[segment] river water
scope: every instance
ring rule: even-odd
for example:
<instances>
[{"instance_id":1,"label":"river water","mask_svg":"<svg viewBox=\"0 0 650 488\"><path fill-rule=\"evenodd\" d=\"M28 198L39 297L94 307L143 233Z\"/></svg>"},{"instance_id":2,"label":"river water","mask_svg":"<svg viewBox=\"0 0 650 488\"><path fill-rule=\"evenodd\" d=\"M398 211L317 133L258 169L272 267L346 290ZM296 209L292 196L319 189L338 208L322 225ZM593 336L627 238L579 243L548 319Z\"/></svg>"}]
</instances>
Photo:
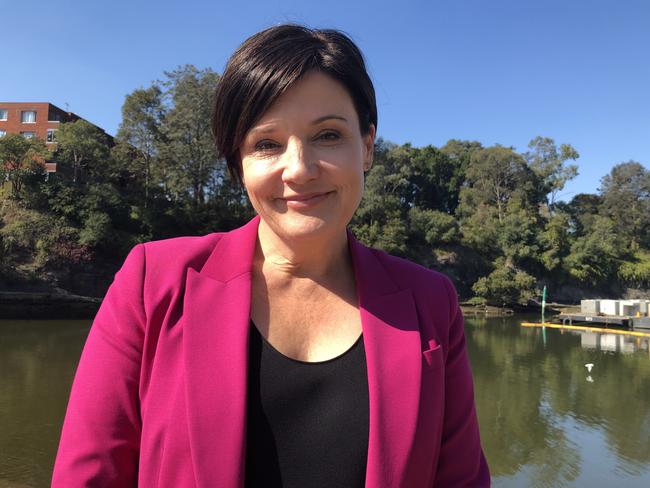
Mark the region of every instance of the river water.
<instances>
[{"instance_id":1,"label":"river water","mask_svg":"<svg viewBox=\"0 0 650 488\"><path fill-rule=\"evenodd\" d=\"M526 317L518 316L505 319L467 318L466 325L468 348L475 378L476 398L483 446L492 472L494 487L650 487L650 349L648 339L605 334L577 333L553 329L525 328L519 325ZM0 321L0 488L44 487L49 485L51 471L70 386L78 358L90 325L90 321ZM584 364L594 364L590 374Z\"/></svg>"}]
</instances>

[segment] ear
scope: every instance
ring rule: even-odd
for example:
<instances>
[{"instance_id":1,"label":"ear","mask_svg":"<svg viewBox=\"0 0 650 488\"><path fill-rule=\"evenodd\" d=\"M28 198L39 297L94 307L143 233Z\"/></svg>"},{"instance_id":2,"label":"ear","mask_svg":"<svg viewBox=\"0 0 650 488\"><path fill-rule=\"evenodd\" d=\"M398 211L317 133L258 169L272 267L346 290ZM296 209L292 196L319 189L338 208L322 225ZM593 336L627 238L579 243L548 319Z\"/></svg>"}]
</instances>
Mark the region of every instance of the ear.
<instances>
[{"instance_id":1,"label":"ear","mask_svg":"<svg viewBox=\"0 0 650 488\"><path fill-rule=\"evenodd\" d=\"M369 171L372 166L374 153L374 143L376 132L374 124L370 124L369 127L368 134L363 137L364 151L364 162L363 166L364 172Z\"/></svg>"}]
</instances>

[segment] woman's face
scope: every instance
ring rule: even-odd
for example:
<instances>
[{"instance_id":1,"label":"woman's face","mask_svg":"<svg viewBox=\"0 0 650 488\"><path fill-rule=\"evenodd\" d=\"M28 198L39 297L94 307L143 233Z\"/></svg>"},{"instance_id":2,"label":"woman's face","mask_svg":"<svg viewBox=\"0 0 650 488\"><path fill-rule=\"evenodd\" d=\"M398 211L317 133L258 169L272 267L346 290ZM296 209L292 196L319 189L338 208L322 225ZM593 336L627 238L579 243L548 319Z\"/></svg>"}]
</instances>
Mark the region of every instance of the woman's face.
<instances>
[{"instance_id":1,"label":"woman's face","mask_svg":"<svg viewBox=\"0 0 650 488\"><path fill-rule=\"evenodd\" d=\"M333 236L345 229L359 204L363 193L364 173L371 166L375 131L372 125L368 135L361 136L358 116L352 100L344 86L334 79L319 72L306 73L282 95L247 133L240 149L243 178L251 203L266 225L281 238Z\"/></svg>"}]
</instances>

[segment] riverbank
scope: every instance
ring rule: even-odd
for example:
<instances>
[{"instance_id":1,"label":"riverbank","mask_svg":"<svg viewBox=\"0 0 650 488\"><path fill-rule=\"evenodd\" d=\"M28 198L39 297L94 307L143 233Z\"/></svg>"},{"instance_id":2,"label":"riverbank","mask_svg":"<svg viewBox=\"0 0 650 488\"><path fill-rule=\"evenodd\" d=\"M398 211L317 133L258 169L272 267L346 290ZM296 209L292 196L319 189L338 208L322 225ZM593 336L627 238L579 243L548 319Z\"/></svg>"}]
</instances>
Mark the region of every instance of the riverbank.
<instances>
[{"instance_id":1,"label":"riverbank","mask_svg":"<svg viewBox=\"0 0 650 488\"><path fill-rule=\"evenodd\" d=\"M92 319L96 313L101 302L100 298L88 297L72 294L45 292L0 292L0 319Z\"/></svg>"},{"instance_id":2,"label":"riverbank","mask_svg":"<svg viewBox=\"0 0 650 488\"><path fill-rule=\"evenodd\" d=\"M516 309L505 307L499 307L487 305L475 305L468 301L460 304L463 314L467 316L482 316L491 317L510 316L516 313L522 313L529 314L536 313L541 314L541 306L538 304L533 304L526 306L517 306ZM581 310L579 305L555 303L547 303L545 310L546 314L572 313L576 310Z\"/></svg>"},{"instance_id":3,"label":"riverbank","mask_svg":"<svg viewBox=\"0 0 650 488\"><path fill-rule=\"evenodd\" d=\"M0 319L93 319L101 303L102 298L89 297L68 293L46 292L0 292ZM516 311L507 307L498 307L486 305L475 305L464 301L460 306L464 316L476 316L493 317L512 316ZM554 303L547 306L547 312L551 314L558 313L567 313L576 306ZM527 307L516 312L539 313L539 307Z\"/></svg>"}]
</instances>

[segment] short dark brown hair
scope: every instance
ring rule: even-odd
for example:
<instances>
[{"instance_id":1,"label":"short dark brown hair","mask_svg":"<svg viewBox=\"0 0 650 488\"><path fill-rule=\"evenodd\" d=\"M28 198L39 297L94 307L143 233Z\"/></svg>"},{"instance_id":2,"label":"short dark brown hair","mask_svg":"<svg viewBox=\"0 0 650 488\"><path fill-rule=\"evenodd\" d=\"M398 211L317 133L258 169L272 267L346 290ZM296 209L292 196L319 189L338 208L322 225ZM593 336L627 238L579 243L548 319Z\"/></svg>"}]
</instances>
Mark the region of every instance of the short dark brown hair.
<instances>
[{"instance_id":1,"label":"short dark brown hair","mask_svg":"<svg viewBox=\"0 0 650 488\"><path fill-rule=\"evenodd\" d=\"M358 116L361 134L367 135L371 124L377 127L377 111L374 87L366 69L362 53L352 40L341 31L330 29L312 29L294 24L283 24L266 29L248 38L232 55L217 86L213 109L212 128L218 155L226 160L230 174L241 184L243 179L239 148L246 134L255 123L287 89L309 71L316 70L328 75L341 83L345 87L352 99Z\"/></svg>"}]
</instances>

